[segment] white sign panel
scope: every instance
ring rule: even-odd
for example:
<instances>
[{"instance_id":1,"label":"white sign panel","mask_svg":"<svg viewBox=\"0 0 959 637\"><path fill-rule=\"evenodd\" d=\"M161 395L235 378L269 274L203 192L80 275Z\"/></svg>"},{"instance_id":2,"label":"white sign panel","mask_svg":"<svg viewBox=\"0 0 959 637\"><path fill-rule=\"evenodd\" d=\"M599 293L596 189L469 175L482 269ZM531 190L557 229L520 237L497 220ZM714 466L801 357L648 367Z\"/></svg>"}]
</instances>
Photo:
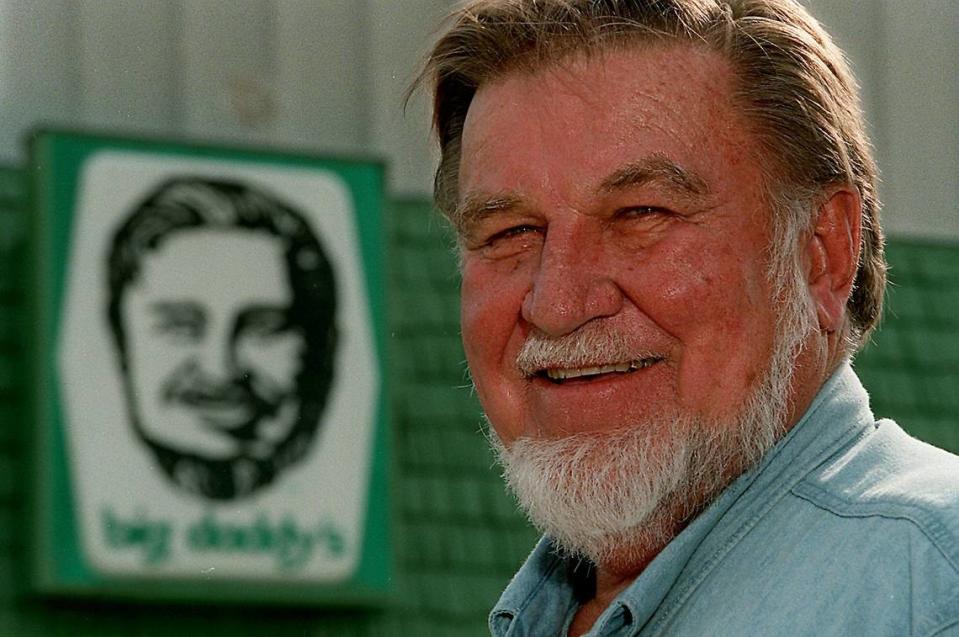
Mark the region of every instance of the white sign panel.
<instances>
[{"instance_id":1,"label":"white sign panel","mask_svg":"<svg viewBox=\"0 0 959 637\"><path fill-rule=\"evenodd\" d=\"M64 431L82 552L92 567L105 574L144 577L334 582L352 575L360 555L380 381L351 193L337 174L314 169L107 149L92 154L79 175L57 350Z\"/></svg>"}]
</instances>

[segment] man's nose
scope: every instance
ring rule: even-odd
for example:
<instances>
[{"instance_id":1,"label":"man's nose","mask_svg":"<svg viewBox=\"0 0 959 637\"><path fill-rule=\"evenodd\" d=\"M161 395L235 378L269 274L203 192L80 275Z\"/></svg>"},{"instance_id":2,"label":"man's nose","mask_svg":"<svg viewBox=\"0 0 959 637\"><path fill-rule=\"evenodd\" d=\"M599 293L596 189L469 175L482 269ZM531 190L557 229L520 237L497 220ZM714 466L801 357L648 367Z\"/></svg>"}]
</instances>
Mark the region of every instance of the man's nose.
<instances>
[{"instance_id":1,"label":"man's nose","mask_svg":"<svg viewBox=\"0 0 959 637\"><path fill-rule=\"evenodd\" d=\"M237 375L237 362L232 335L227 330L211 330L205 337L197 351L198 361L203 374L208 380L218 382L226 382L232 380Z\"/></svg>"},{"instance_id":2,"label":"man's nose","mask_svg":"<svg viewBox=\"0 0 959 637\"><path fill-rule=\"evenodd\" d=\"M623 308L623 292L612 277L612 264L606 254L600 237L590 236L590 233L551 229L546 237L532 284L524 299L522 313L524 320L548 335L556 337L570 333L591 320L615 315Z\"/></svg>"}]
</instances>

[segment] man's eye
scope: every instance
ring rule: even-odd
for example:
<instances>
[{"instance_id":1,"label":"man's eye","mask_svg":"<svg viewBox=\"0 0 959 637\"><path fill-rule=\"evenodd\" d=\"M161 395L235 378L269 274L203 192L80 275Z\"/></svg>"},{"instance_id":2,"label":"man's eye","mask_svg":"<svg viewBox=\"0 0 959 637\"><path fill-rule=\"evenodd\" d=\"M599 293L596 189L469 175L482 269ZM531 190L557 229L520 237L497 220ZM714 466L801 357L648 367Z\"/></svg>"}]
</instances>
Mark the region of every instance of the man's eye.
<instances>
[{"instance_id":1,"label":"man's eye","mask_svg":"<svg viewBox=\"0 0 959 637\"><path fill-rule=\"evenodd\" d=\"M536 232L540 229L531 225L519 225L503 230L492 235L487 241L488 244L493 244L498 241L504 240L530 233Z\"/></svg>"},{"instance_id":2,"label":"man's eye","mask_svg":"<svg viewBox=\"0 0 959 637\"><path fill-rule=\"evenodd\" d=\"M543 236L544 230L541 226L526 224L521 224L498 231L490 235L479 247L480 251L486 258L495 259L510 258L526 252L537 245Z\"/></svg>"},{"instance_id":3,"label":"man's eye","mask_svg":"<svg viewBox=\"0 0 959 637\"><path fill-rule=\"evenodd\" d=\"M262 308L245 312L240 318L238 331L245 335L261 338L269 338L280 334L291 328L291 323L288 309L270 309Z\"/></svg>"},{"instance_id":4,"label":"man's eye","mask_svg":"<svg viewBox=\"0 0 959 637\"><path fill-rule=\"evenodd\" d=\"M665 214L669 214L669 210L665 208L657 206L632 206L618 209L616 212L616 217L625 219L632 218L639 218Z\"/></svg>"},{"instance_id":5,"label":"man's eye","mask_svg":"<svg viewBox=\"0 0 959 637\"><path fill-rule=\"evenodd\" d=\"M200 321L188 320L179 320L174 319L160 321L154 325L154 329L157 333L163 336L180 340L197 340L202 338L204 325Z\"/></svg>"}]
</instances>

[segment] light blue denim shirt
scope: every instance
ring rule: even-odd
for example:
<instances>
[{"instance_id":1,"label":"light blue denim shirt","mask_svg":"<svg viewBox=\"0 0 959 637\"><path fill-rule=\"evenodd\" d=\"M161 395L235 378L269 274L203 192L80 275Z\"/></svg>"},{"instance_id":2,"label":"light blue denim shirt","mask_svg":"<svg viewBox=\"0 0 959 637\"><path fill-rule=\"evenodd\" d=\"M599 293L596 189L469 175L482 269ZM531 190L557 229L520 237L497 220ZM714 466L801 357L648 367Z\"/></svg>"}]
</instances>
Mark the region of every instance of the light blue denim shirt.
<instances>
[{"instance_id":1,"label":"light blue denim shirt","mask_svg":"<svg viewBox=\"0 0 959 637\"><path fill-rule=\"evenodd\" d=\"M634 582L604 611L589 636L717 636L770 635L959 636L959 458L909 437L892 420L875 421L868 404L868 395L847 363L831 376L799 423L767 455L758 467L740 477L652 561ZM567 573L570 565L553 554L549 538L542 539L490 614L490 630L495 637L564 636L577 606Z\"/></svg>"}]
</instances>

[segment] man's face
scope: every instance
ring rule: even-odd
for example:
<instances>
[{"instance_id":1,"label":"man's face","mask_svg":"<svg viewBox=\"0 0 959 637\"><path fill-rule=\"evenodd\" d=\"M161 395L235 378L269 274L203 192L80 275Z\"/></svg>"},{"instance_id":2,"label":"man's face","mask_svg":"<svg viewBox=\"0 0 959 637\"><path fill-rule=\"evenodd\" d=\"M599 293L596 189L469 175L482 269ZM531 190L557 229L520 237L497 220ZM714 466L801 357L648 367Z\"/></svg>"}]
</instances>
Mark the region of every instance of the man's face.
<instances>
[{"instance_id":1,"label":"man's face","mask_svg":"<svg viewBox=\"0 0 959 637\"><path fill-rule=\"evenodd\" d=\"M297 377L301 369L305 341L300 327L291 324L290 313L293 297L280 240L254 231L200 229L173 234L156 249L143 255L139 277L127 289L122 309L127 345L128 380L134 414L143 436L151 443L168 450L216 461L240 458L267 459L290 434L300 413Z\"/></svg>"},{"instance_id":2,"label":"man's face","mask_svg":"<svg viewBox=\"0 0 959 637\"><path fill-rule=\"evenodd\" d=\"M683 45L653 45L558 63L536 73L512 72L481 87L471 104L464 129L460 178L463 250L462 325L465 350L480 399L495 430L507 446L519 437L558 438L581 432L611 431L640 426L661 427L664 414L716 423L731 423L763 378L773 351L776 315L768 273L769 206L764 202L759 148L730 99L731 72L720 56ZM549 349L549 344L576 339L579 351ZM605 350L584 346L581 335L606 344Z\"/></svg>"}]
</instances>

